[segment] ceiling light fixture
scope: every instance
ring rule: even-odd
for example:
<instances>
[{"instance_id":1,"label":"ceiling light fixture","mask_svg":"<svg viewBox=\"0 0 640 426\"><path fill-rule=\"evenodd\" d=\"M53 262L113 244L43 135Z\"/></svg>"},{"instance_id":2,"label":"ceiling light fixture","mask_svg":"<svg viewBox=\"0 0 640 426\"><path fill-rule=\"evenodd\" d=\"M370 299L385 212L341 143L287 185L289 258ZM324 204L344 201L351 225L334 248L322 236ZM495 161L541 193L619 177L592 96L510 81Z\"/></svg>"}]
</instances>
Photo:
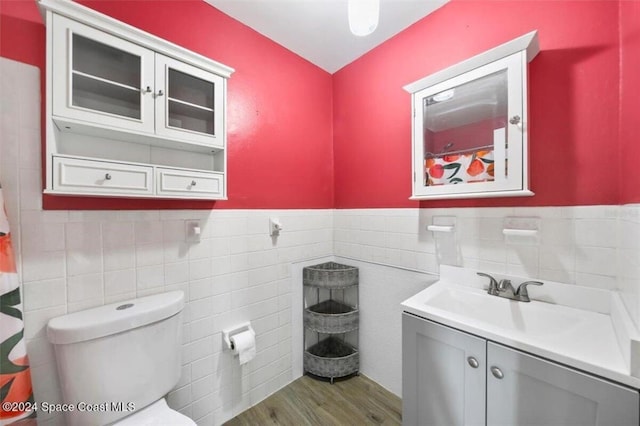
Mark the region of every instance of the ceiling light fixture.
<instances>
[{"instance_id":1,"label":"ceiling light fixture","mask_svg":"<svg viewBox=\"0 0 640 426\"><path fill-rule=\"evenodd\" d=\"M379 18L380 0L348 0L348 16L349 26L352 33L357 36L366 36L374 32L378 25Z\"/></svg>"}]
</instances>

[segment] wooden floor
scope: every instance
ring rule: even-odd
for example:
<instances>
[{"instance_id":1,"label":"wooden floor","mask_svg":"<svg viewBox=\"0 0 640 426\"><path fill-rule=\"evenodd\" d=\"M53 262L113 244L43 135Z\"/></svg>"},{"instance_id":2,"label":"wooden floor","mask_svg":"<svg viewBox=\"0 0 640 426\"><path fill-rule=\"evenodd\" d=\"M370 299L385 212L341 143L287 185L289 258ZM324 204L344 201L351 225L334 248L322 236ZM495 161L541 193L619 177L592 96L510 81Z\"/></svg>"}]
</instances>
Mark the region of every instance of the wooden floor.
<instances>
[{"instance_id":1,"label":"wooden floor","mask_svg":"<svg viewBox=\"0 0 640 426\"><path fill-rule=\"evenodd\" d=\"M242 413L225 424L231 426L258 425L395 425L401 425L401 399L361 374L344 380L336 380L333 385L328 382L304 376L293 382L250 409Z\"/></svg>"}]
</instances>

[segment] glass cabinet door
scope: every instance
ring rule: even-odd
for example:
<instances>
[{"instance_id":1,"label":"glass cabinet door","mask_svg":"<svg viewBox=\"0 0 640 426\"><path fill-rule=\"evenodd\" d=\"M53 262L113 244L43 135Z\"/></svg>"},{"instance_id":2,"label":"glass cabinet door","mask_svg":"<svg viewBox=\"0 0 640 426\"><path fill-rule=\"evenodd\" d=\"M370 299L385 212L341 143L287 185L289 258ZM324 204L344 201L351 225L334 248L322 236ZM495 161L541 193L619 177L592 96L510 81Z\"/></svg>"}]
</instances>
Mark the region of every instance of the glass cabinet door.
<instances>
[{"instance_id":1,"label":"glass cabinet door","mask_svg":"<svg viewBox=\"0 0 640 426\"><path fill-rule=\"evenodd\" d=\"M163 93L159 92L156 99L157 121L156 132L160 135L179 138L188 138L192 141L217 146L223 146L222 136L223 132L223 89L224 79L216 75L161 55L156 55L156 83L158 88L164 87Z\"/></svg>"},{"instance_id":2,"label":"glass cabinet door","mask_svg":"<svg viewBox=\"0 0 640 426\"><path fill-rule=\"evenodd\" d=\"M154 53L137 45L95 30L89 27L56 15L54 23L54 39L62 38L65 43L57 43L58 49L67 49L61 56L54 53L54 91L62 92L62 96L54 96L54 115L69 117L84 121L96 122L105 125L148 132L153 132L154 111L153 106L153 90L154 84L153 65Z\"/></svg>"},{"instance_id":3,"label":"glass cabinet door","mask_svg":"<svg viewBox=\"0 0 640 426\"><path fill-rule=\"evenodd\" d=\"M523 119L526 110L523 95L523 76L525 62L521 53L516 53L414 93L414 149L413 156L414 166L413 198L456 198L486 196L523 195L515 192L526 190L525 171Z\"/></svg>"}]
</instances>

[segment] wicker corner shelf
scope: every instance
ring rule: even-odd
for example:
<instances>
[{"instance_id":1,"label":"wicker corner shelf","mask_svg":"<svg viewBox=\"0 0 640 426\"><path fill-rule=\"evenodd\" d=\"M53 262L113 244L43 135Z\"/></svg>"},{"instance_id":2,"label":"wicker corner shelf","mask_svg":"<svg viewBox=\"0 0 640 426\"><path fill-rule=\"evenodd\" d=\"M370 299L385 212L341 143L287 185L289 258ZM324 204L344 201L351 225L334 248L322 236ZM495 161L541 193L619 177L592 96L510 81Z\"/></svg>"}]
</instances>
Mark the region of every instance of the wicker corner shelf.
<instances>
[{"instance_id":1,"label":"wicker corner shelf","mask_svg":"<svg viewBox=\"0 0 640 426\"><path fill-rule=\"evenodd\" d=\"M307 328L317 332L330 334L350 332L359 328L359 313L358 309L343 303L330 299L317 304L305 309L304 316L304 323Z\"/></svg>"},{"instance_id":2,"label":"wicker corner shelf","mask_svg":"<svg viewBox=\"0 0 640 426\"><path fill-rule=\"evenodd\" d=\"M303 268L303 285L331 289L339 289L358 285L359 281L359 273L358 268L333 262L327 262L325 263Z\"/></svg>"},{"instance_id":3,"label":"wicker corner shelf","mask_svg":"<svg viewBox=\"0 0 640 426\"><path fill-rule=\"evenodd\" d=\"M305 371L317 376L330 378L347 376L358 372L359 368L359 353L357 349L337 338L333 337L329 337L306 349L304 355L304 361Z\"/></svg>"},{"instance_id":4,"label":"wicker corner shelf","mask_svg":"<svg viewBox=\"0 0 640 426\"><path fill-rule=\"evenodd\" d=\"M334 262L328 262L303 268L303 285L307 288L315 288L315 304L303 303L307 307L303 313L305 332L304 371L319 377L330 378L332 383L334 378L347 376L359 372L359 352L356 347L345 341L345 333L357 332L359 325L359 310L357 306L359 278L358 268ZM316 334L316 343L307 348L307 332ZM345 301L347 292L351 294L351 302ZM342 300L336 300L342 295Z\"/></svg>"}]
</instances>

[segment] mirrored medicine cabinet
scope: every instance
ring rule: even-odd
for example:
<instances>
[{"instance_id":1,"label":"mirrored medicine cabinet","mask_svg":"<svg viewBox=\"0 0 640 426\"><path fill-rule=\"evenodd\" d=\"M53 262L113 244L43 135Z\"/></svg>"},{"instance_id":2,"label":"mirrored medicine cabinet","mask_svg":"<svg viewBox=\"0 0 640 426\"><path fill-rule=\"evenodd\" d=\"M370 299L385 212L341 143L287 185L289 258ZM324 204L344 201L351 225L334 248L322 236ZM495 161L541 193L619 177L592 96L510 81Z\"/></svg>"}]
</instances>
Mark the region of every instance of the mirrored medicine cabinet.
<instances>
[{"instance_id":1,"label":"mirrored medicine cabinet","mask_svg":"<svg viewBox=\"0 0 640 426\"><path fill-rule=\"evenodd\" d=\"M527 65L539 52L537 32L533 31L509 42L419 80L404 87L412 96L412 140L413 182L411 199L433 199L520 196L533 195L528 185L527 90Z\"/></svg>"}]
</instances>

